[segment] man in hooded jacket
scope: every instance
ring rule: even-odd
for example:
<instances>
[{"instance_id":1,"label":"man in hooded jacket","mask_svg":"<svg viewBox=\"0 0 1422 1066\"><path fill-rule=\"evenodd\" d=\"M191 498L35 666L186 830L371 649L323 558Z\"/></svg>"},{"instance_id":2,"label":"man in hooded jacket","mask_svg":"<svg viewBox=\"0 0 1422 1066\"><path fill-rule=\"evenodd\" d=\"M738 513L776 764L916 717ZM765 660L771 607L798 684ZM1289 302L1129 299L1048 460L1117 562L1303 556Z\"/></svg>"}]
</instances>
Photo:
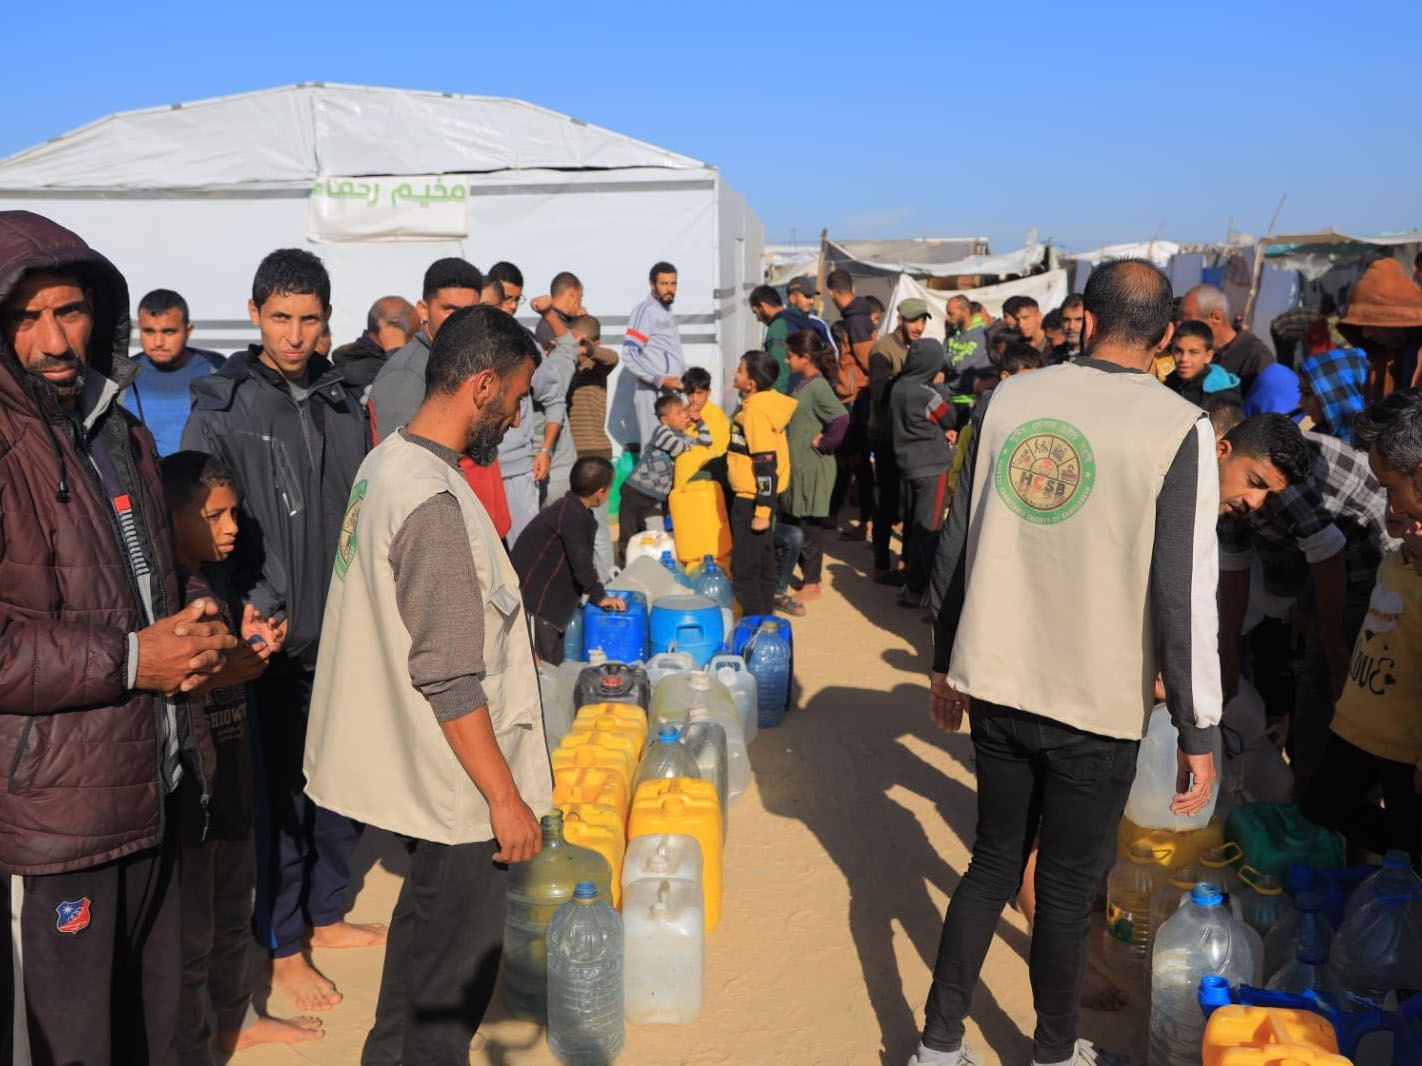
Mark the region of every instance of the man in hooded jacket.
<instances>
[{"instance_id":1,"label":"man in hooded jacket","mask_svg":"<svg viewBox=\"0 0 1422 1066\"><path fill-rule=\"evenodd\" d=\"M182 608L154 438L116 399L138 371L126 355L129 331L127 284L115 268L74 234L35 213L0 212L0 688L0 871L9 881L0 901L0 936L8 940L9 977L0 996L0 1063L163 1063L175 1032L181 972L174 816L179 788L199 789L205 806L212 751L205 715L192 712L184 695L221 667L222 651L236 645L205 600Z\"/></svg>"},{"instance_id":2,"label":"man in hooded jacket","mask_svg":"<svg viewBox=\"0 0 1422 1066\"><path fill-rule=\"evenodd\" d=\"M920 606L926 589L937 537L948 502L948 471L953 459L946 433L957 426L954 405L937 382L944 374L945 351L937 340L923 337L912 344L890 394L889 412L895 456L905 491L904 512L908 521L904 553L907 569L905 590L900 602L906 606Z\"/></svg>"}]
</instances>

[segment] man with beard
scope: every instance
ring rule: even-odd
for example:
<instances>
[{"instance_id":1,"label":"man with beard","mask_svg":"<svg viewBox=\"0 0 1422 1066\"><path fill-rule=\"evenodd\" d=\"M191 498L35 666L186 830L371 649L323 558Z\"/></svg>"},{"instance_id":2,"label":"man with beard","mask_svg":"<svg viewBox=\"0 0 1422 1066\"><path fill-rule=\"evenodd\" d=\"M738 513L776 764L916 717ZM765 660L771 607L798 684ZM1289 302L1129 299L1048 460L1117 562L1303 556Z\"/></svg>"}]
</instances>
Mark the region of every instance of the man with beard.
<instances>
[{"instance_id":1,"label":"man with beard","mask_svg":"<svg viewBox=\"0 0 1422 1066\"><path fill-rule=\"evenodd\" d=\"M678 280L676 268L668 262L658 262L649 270L650 294L632 310L625 333L622 356L623 364L637 380L633 400L639 444L644 445L649 442L659 423L654 408L657 399L663 389L679 390L682 386L681 376L686 370L677 321L670 309L676 297Z\"/></svg>"},{"instance_id":2,"label":"man with beard","mask_svg":"<svg viewBox=\"0 0 1422 1066\"><path fill-rule=\"evenodd\" d=\"M343 525L326 612L327 642L319 659L305 759L309 793L318 804L394 832L410 856L410 867L393 913L376 1016L361 1061L463 1065L493 990L502 940L507 874L506 864L525 862L540 849L539 817L551 809L551 777L545 746L538 683L516 572L459 468L463 456L490 463L529 389L537 360L537 345L528 331L501 311L484 306L456 312L443 324L428 354L426 398L407 426L385 438L360 466Z\"/></svg>"},{"instance_id":3,"label":"man with beard","mask_svg":"<svg viewBox=\"0 0 1422 1066\"><path fill-rule=\"evenodd\" d=\"M270 658L266 673L253 683L259 761L265 781L265 887L258 894L258 936L272 952L272 986L303 1012L320 1012L341 1002L334 985L305 960L306 925L313 946L331 948L375 946L384 941L384 930L345 922L350 861L361 827L338 814L315 807L304 797L301 758L331 565L351 484L369 445L367 421L357 396L334 367L315 351L330 314L330 281L321 259L302 249L281 249L266 256L255 273L248 312L261 340L229 358L221 370L192 384L194 407L183 435L183 448L211 454L234 473L242 502L241 534L231 562L236 593L268 618L289 618L286 646Z\"/></svg>"},{"instance_id":4,"label":"man with beard","mask_svg":"<svg viewBox=\"0 0 1422 1066\"><path fill-rule=\"evenodd\" d=\"M1068 296L1059 309L1064 337L1064 342L1055 346L1049 354L1050 361L1053 365L1077 358L1081 353L1081 341L1085 315L1083 298L1080 294L1074 293Z\"/></svg>"},{"instance_id":5,"label":"man with beard","mask_svg":"<svg viewBox=\"0 0 1422 1066\"><path fill-rule=\"evenodd\" d=\"M176 1030L181 968L176 819L179 789L206 789L214 760L205 717L182 698L219 670L234 640L216 620L217 604L201 599L182 609L167 511L152 436L116 399L138 372L129 357L128 286L113 265L72 233L40 215L17 211L0 213L0 489L4 514L0 548L0 742L6 768L0 784L0 950L10 961L0 1007L0 1062L48 1064L86 1062L163 1063Z\"/></svg>"}]
</instances>

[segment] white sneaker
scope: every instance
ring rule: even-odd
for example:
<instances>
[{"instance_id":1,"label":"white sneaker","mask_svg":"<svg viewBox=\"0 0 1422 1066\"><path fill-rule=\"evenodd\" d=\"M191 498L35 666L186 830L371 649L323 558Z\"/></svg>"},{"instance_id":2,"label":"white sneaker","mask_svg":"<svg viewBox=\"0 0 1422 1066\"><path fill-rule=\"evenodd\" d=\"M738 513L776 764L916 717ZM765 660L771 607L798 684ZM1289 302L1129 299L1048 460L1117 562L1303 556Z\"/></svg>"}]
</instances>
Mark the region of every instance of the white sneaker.
<instances>
[{"instance_id":1,"label":"white sneaker","mask_svg":"<svg viewBox=\"0 0 1422 1066\"><path fill-rule=\"evenodd\" d=\"M1130 1066L1130 1059L1128 1055L1103 1049L1090 1040L1078 1039L1073 1054L1069 1059L1059 1063L1043 1064L1034 1059L1031 1066Z\"/></svg>"},{"instance_id":2,"label":"white sneaker","mask_svg":"<svg viewBox=\"0 0 1422 1066\"><path fill-rule=\"evenodd\" d=\"M941 1052L926 1048L921 1044L906 1066L982 1066L981 1062L968 1044L964 1042L955 1052Z\"/></svg>"}]
</instances>

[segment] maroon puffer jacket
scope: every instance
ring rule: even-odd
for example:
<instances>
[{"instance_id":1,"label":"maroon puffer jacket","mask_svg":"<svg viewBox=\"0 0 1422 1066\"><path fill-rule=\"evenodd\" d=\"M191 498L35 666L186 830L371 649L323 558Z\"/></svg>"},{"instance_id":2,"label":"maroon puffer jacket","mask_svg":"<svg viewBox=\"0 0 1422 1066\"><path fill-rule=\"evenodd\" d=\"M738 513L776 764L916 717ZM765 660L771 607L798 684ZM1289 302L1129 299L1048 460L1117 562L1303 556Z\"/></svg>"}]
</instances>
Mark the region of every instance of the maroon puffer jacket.
<instances>
[{"instance_id":1,"label":"maroon puffer jacket","mask_svg":"<svg viewBox=\"0 0 1422 1066\"><path fill-rule=\"evenodd\" d=\"M0 338L0 873L40 875L91 867L158 844L164 831L159 739L163 700L125 688L126 635L143 627L142 607L130 581L113 509L70 425L44 416L35 392L25 389L17 358ZM80 275L93 294L95 319L88 360L91 374L102 374L122 386L135 370L125 355L128 339L127 285L114 267L66 229L30 212L0 212L0 306L28 271L57 270ZM101 433L116 464L139 489L135 501L162 580L154 610L161 616L180 608L171 533L152 436L113 402L92 424L90 439ZM190 773L202 780L212 752L204 715L178 701L178 724ZM69 499L60 503L61 456Z\"/></svg>"}]
</instances>

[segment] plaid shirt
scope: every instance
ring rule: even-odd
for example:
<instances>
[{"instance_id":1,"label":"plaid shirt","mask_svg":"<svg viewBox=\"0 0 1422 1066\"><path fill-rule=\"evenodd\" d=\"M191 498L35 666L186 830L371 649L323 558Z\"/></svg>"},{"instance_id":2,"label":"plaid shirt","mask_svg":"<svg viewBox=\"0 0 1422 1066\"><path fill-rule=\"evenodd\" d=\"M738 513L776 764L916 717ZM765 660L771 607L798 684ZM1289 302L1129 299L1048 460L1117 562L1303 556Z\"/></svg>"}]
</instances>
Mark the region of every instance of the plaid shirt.
<instances>
[{"instance_id":1,"label":"plaid shirt","mask_svg":"<svg viewBox=\"0 0 1422 1066\"><path fill-rule=\"evenodd\" d=\"M1226 517L1218 523L1222 571L1247 570L1253 562L1255 538L1260 538L1275 549L1301 557L1309 564L1324 561L1344 549L1349 592L1366 596L1372 587L1379 562L1394 543L1385 530L1386 495L1370 471L1366 455L1332 437L1305 431L1304 436L1315 457L1313 474L1308 480L1269 497L1259 509L1242 518Z\"/></svg>"},{"instance_id":2,"label":"plaid shirt","mask_svg":"<svg viewBox=\"0 0 1422 1066\"><path fill-rule=\"evenodd\" d=\"M1368 361L1360 350L1349 348L1336 348L1304 360L1300 367L1300 374L1321 402L1328 431L1346 443L1352 444L1353 424L1366 405L1364 394L1368 373Z\"/></svg>"}]
</instances>

